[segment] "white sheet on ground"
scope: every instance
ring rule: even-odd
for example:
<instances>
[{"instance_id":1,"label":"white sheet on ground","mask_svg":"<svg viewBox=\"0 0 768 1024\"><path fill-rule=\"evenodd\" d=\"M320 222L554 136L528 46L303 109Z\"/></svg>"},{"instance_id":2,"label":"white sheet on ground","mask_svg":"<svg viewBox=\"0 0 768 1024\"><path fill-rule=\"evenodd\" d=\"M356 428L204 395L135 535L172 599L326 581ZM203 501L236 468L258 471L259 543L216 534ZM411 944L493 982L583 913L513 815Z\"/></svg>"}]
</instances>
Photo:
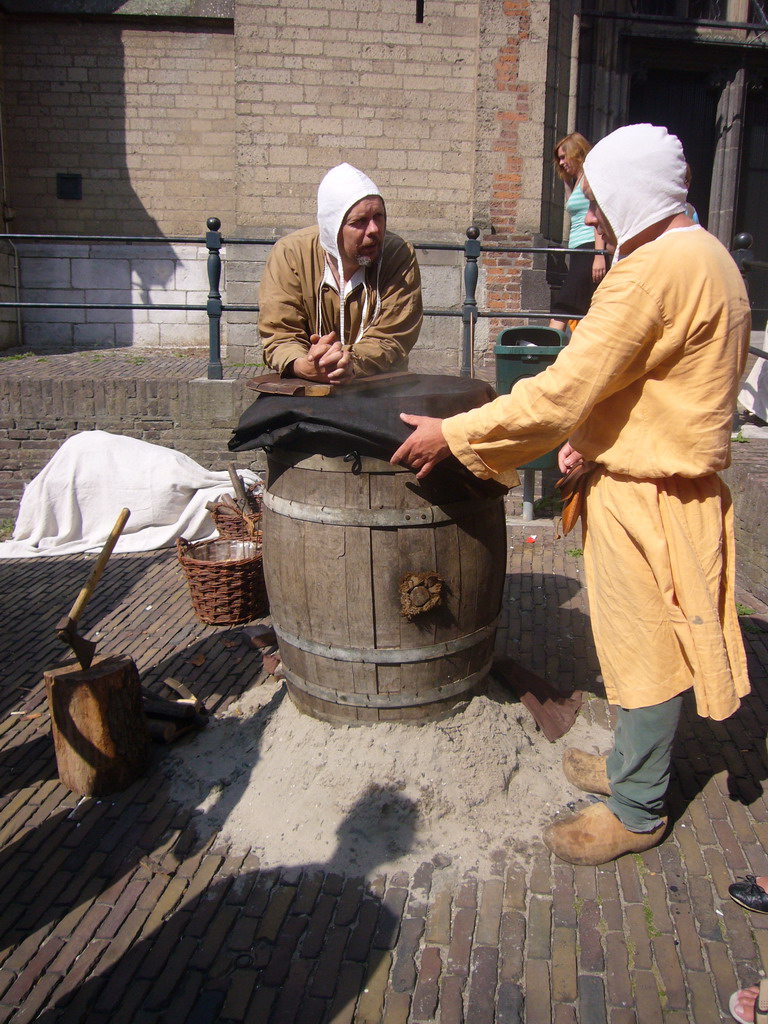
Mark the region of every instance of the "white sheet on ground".
<instances>
[{"instance_id":1,"label":"white sheet on ground","mask_svg":"<svg viewBox=\"0 0 768 1024\"><path fill-rule=\"evenodd\" d=\"M130 509L130 518L114 549L118 553L146 551L172 546L180 535L191 541L213 538L217 533L205 504L233 491L228 472L208 471L181 452L136 439L96 430L81 433L68 438L40 473L25 488L12 540L0 544L0 559L67 554L102 549L123 507ZM239 470L247 489L259 478L250 470Z\"/></svg>"}]
</instances>

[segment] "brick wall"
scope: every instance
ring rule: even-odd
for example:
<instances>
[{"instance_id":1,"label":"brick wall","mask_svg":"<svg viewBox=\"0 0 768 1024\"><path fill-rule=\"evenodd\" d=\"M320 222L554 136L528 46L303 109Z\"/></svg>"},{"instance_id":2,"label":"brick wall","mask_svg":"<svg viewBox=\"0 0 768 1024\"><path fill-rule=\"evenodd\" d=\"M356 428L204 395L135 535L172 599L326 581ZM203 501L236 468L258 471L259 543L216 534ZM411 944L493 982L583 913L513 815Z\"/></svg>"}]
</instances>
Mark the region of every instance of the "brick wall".
<instances>
[{"instance_id":1,"label":"brick wall","mask_svg":"<svg viewBox=\"0 0 768 1024\"><path fill-rule=\"evenodd\" d=\"M463 242L468 225L478 223L487 243L530 244L540 228L545 107L547 102L550 4L541 0L446 2L430 0L423 25L415 21L415 5L409 0L356 4L333 0L307 8L282 0L239 0L235 15L235 58L238 70L238 151L237 230L250 233L281 232L312 221L317 183L329 167L345 159L369 172L386 196L391 228L413 240ZM521 309L525 278L544 277L541 264L534 270L531 261L506 255L482 260L477 293L481 308ZM457 372L461 363L461 324L451 319L428 318L411 362L415 369ZM446 254L419 252L426 307L461 307L462 259ZM478 322L475 340L477 373L493 376L492 347L497 331L510 321ZM253 316L230 314L230 351L249 359L256 335ZM241 282L230 267L230 301L254 289L261 271L260 254L254 254L256 267L244 268ZM540 308L548 309L548 295L532 287Z\"/></svg>"},{"instance_id":2,"label":"brick wall","mask_svg":"<svg viewBox=\"0 0 768 1024\"><path fill-rule=\"evenodd\" d=\"M328 167L347 159L370 174L385 194L392 229L413 240L463 243L467 226L477 223L486 242L529 244L539 239L549 110L560 110L563 83L549 81L553 52L562 66L567 48L554 43L549 0L428 0L423 23L417 23L414 0L325 0L307 5L288 0L236 0L232 22L211 23L146 17L87 19L9 17L4 64L17 231L197 234L208 215L220 216L225 236L275 236L313 221L317 185ZM104 316L36 315L27 339L52 342L61 337L63 344L159 343L186 333L187 323L167 316L145 330L138 317L115 317L112 343ZM483 261L478 288L480 308L522 308L525 285L544 277L541 266L506 256ZM435 317L426 321L415 367L453 371L460 365L460 324ZM421 256L427 307L459 306L461 259L427 252ZM261 357L253 315L228 315L229 339L237 358L257 362ZM249 269L245 252L238 255L238 274L229 278L229 301L253 302L263 261L257 251ZM490 375L495 332L510 321L479 321L475 341L478 372ZM83 200L55 199L56 172L83 173ZM150 278L155 300L178 291L172 276ZM548 308L546 288L532 287L536 308ZM105 263L101 290L119 292Z\"/></svg>"},{"instance_id":3,"label":"brick wall","mask_svg":"<svg viewBox=\"0 0 768 1024\"><path fill-rule=\"evenodd\" d=\"M22 299L29 302L61 302L76 303L205 305L209 289L207 273L207 249L203 246L159 242L155 244L116 244L20 243ZM205 312L173 310L97 310L41 308L22 310L24 343L39 348L77 349L131 346L164 349L208 348L208 320Z\"/></svg>"},{"instance_id":4,"label":"brick wall","mask_svg":"<svg viewBox=\"0 0 768 1024\"><path fill-rule=\"evenodd\" d=\"M416 4L410 0L351 3L347 0L326 0L321 4L304 5L282 0L238 0L235 13L238 78L238 226L245 229L299 227L311 220L317 183L327 169L345 159L366 171L384 192L393 229L423 237L425 232L463 231L472 216L479 0L430 0L424 25L416 22Z\"/></svg>"},{"instance_id":5,"label":"brick wall","mask_svg":"<svg viewBox=\"0 0 768 1024\"><path fill-rule=\"evenodd\" d=\"M543 141L547 108L561 110L549 95L569 86L550 82L550 63L567 59L551 39L560 6L545 0L431 0L419 24L414 0L325 0L307 5L287 0L236 0L233 21L114 16L106 19L7 16L2 59L9 154L14 171L10 185L22 230L136 232L137 221L168 234L190 233L206 215L218 215L232 233L280 233L311 221L317 184L327 168L345 159L367 170L386 194L392 227L412 237L461 240L468 224L528 235L540 230ZM55 173L83 173L83 200L55 199Z\"/></svg>"},{"instance_id":6,"label":"brick wall","mask_svg":"<svg viewBox=\"0 0 768 1024\"><path fill-rule=\"evenodd\" d=\"M163 22L58 18L31 19L9 15L4 24L3 76L9 196L16 211L15 230L38 233L91 233L143 235L198 233L207 216L214 214L232 223L235 141L233 40L231 27L182 24L165 28ZM82 175L82 200L57 199L57 173Z\"/></svg>"},{"instance_id":7,"label":"brick wall","mask_svg":"<svg viewBox=\"0 0 768 1024\"><path fill-rule=\"evenodd\" d=\"M738 579L743 588L764 603L768 605L768 551L765 544L763 525L765 514L766 490L768 486L768 463L765 458L768 448L764 440L733 444L733 465L721 475L732 491L734 510L734 527L737 547Z\"/></svg>"},{"instance_id":8,"label":"brick wall","mask_svg":"<svg viewBox=\"0 0 768 1024\"><path fill-rule=\"evenodd\" d=\"M542 190L546 160L547 109L555 103L558 86L552 83L550 71L551 21L556 16L557 6L540 0L510 0L500 5L489 1L482 4L482 30L479 40L477 145L476 222L490 232L482 240L489 245L521 245L542 244ZM519 255L484 256L479 293L488 310L506 311L524 308L549 308L548 293L534 282L543 277L543 262ZM493 346L499 330L516 322L505 318L480 321L475 347L477 363L483 376L492 376ZM524 291L536 301L530 305L524 298Z\"/></svg>"},{"instance_id":9,"label":"brick wall","mask_svg":"<svg viewBox=\"0 0 768 1024\"><path fill-rule=\"evenodd\" d=\"M89 379L0 379L0 517L16 516L23 487L44 467L66 438L81 431L99 429L180 450L208 469L221 470L236 457L228 453L227 443L243 409L252 399L239 380L227 381L187 380L183 378L147 379L99 379L95 373ZM261 452L237 454L237 465L260 471L265 464Z\"/></svg>"},{"instance_id":10,"label":"brick wall","mask_svg":"<svg viewBox=\"0 0 768 1024\"><path fill-rule=\"evenodd\" d=\"M13 251L8 242L0 240L0 301L13 301L15 297L15 269ZM4 231L9 211L6 205L6 175L4 151L2 143L3 131L4 93L2 75L0 75L0 208L0 230ZM0 308L0 351L13 346L17 341L16 317L13 310ZM2 67L4 50L4 17L0 12L0 68Z\"/></svg>"}]
</instances>

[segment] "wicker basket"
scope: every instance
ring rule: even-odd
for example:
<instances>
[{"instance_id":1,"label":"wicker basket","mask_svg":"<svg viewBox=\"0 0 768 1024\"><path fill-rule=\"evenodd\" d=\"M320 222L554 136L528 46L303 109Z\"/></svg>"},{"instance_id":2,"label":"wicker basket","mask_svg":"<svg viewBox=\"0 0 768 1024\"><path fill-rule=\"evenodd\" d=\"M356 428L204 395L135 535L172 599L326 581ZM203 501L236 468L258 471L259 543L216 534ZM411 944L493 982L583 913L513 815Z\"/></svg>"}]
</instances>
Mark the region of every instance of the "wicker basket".
<instances>
[{"instance_id":1,"label":"wicker basket","mask_svg":"<svg viewBox=\"0 0 768 1024\"><path fill-rule=\"evenodd\" d=\"M242 512L227 502L217 502L209 505L208 507L219 535L223 539L241 540L260 539L260 524L262 517L260 496L251 491L251 498L257 508L253 510Z\"/></svg>"},{"instance_id":2,"label":"wicker basket","mask_svg":"<svg viewBox=\"0 0 768 1024\"><path fill-rule=\"evenodd\" d=\"M250 512L240 513L227 504L219 504L209 511L221 539L232 540L245 540L254 539L258 541L260 537L260 529L259 525L262 517L261 513Z\"/></svg>"},{"instance_id":3,"label":"wicker basket","mask_svg":"<svg viewBox=\"0 0 768 1024\"><path fill-rule=\"evenodd\" d=\"M215 540L192 543L182 538L177 539L178 559L188 581L194 612L203 623L214 625L233 625L245 623L266 615L269 607L264 579L260 540Z\"/></svg>"}]
</instances>

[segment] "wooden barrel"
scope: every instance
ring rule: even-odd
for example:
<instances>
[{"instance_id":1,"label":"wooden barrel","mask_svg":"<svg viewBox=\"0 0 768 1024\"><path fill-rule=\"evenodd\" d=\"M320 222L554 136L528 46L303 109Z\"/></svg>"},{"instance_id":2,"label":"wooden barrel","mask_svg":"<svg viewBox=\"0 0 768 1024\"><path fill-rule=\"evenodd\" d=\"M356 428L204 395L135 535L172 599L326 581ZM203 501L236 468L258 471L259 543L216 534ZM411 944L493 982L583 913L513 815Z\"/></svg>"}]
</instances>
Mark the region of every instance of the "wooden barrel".
<instances>
[{"instance_id":1,"label":"wooden barrel","mask_svg":"<svg viewBox=\"0 0 768 1024\"><path fill-rule=\"evenodd\" d=\"M451 488L450 500L433 503L410 471L373 458L336 458L274 450L269 454L267 491L264 496L264 570L272 617L290 695L299 709L320 719L338 723L437 719L451 712L455 705L480 689L490 668L505 576L506 537L503 497L477 496L477 491Z\"/></svg>"}]
</instances>

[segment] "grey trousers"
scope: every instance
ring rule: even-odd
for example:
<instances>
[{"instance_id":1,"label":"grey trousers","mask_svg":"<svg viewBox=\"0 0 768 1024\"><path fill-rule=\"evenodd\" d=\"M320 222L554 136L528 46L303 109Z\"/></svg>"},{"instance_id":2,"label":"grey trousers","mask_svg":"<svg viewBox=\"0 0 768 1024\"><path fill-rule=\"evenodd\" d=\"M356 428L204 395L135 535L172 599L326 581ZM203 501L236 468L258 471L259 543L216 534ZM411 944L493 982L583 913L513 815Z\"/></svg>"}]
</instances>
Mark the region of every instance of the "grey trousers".
<instances>
[{"instance_id":1,"label":"grey trousers","mask_svg":"<svg viewBox=\"0 0 768 1024\"><path fill-rule=\"evenodd\" d=\"M682 694L661 704L637 709L626 709L619 707L614 739L614 748L607 758L606 766L612 794L606 801L609 808L631 832L649 832L660 824L669 781L672 746L684 699Z\"/></svg>"}]
</instances>

